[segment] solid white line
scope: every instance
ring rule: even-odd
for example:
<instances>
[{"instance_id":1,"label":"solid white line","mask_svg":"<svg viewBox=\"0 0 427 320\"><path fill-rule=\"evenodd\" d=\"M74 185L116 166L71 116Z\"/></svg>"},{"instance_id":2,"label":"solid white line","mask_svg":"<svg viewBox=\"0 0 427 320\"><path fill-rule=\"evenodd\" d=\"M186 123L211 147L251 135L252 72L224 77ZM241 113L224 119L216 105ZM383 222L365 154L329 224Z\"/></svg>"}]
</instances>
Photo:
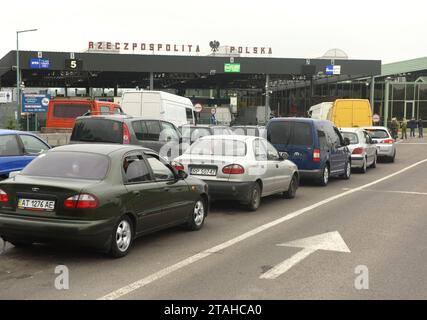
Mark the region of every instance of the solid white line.
<instances>
[{"instance_id":1,"label":"solid white line","mask_svg":"<svg viewBox=\"0 0 427 320\"><path fill-rule=\"evenodd\" d=\"M261 279L268 279L270 280L278 278L281 275L303 260L308 256L316 251L316 249L310 248L306 248L293 255L293 256L288 259L277 265L273 268L260 276Z\"/></svg>"},{"instance_id":2,"label":"solid white line","mask_svg":"<svg viewBox=\"0 0 427 320\"><path fill-rule=\"evenodd\" d=\"M395 191L377 190L362 190L360 191L367 192L384 193L394 193L401 194L418 195L422 195L427 196L427 193L418 192L402 191Z\"/></svg>"},{"instance_id":3,"label":"solid white line","mask_svg":"<svg viewBox=\"0 0 427 320\"><path fill-rule=\"evenodd\" d=\"M427 143L399 143L402 145L427 145Z\"/></svg>"},{"instance_id":4,"label":"solid white line","mask_svg":"<svg viewBox=\"0 0 427 320\"><path fill-rule=\"evenodd\" d=\"M427 162L427 158L399 171L372 182L336 195L294 212L275 220L260 226L223 243L194 255L144 278L112 292L98 299L99 300L114 300L119 298L143 287L172 273L220 251L232 246L286 221L288 221L312 210L331 202L366 188L384 181L409 170L419 165Z\"/></svg>"}]
</instances>

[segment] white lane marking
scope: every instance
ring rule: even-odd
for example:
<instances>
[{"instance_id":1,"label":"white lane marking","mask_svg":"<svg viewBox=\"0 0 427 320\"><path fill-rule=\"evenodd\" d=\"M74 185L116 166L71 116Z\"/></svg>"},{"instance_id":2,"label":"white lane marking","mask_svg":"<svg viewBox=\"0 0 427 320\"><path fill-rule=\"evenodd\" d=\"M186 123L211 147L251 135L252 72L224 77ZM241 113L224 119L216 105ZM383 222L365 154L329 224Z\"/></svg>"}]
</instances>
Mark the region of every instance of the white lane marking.
<instances>
[{"instance_id":1,"label":"white lane marking","mask_svg":"<svg viewBox=\"0 0 427 320\"><path fill-rule=\"evenodd\" d=\"M141 288L174 272L211 255L232 246L286 221L288 221L314 209L358 191L384 181L409 170L419 165L427 162L427 158L387 176L372 182L331 197L299 210L295 211L280 218L260 226L223 243L194 255L144 278L134 282L110 293L98 299L99 300L114 300L119 298Z\"/></svg>"},{"instance_id":2,"label":"white lane marking","mask_svg":"<svg viewBox=\"0 0 427 320\"><path fill-rule=\"evenodd\" d=\"M392 193L403 194L416 195L420 195L427 196L427 193L420 192L402 191L396 191L378 190L372 190L368 189L370 190L362 190L360 191L367 192L384 193Z\"/></svg>"},{"instance_id":3,"label":"white lane marking","mask_svg":"<svg viewBox=\"0 0 427 320\"><path fill-rule=\"evenodd\" d=\"M351 252L339 233L340 232L334 231L298 240L293 241L277 245L281 246L302 248L304 249L282 262L260 276L260 279L275 279L293 267L311 254L319 250L349 253Z\"/></svg>"},{"instance_id":4,"label":"white lane marking","mask_svg":"<svg viewBox=\"0 0 427 320\"><path fill-rule=\"evenodd\" d=\"M427 143L401 143L401 145L427 145Z\"/></svg>"}]
</instances>

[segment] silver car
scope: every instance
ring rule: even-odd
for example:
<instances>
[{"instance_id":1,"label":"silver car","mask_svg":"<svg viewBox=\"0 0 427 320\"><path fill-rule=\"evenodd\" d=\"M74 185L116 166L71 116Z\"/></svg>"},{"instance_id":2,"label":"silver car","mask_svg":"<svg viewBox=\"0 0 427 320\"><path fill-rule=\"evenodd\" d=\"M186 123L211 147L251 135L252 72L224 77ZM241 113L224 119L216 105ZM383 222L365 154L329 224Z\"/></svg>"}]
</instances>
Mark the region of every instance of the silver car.
<instances>
[{"instance_id":1,"label":"silver car","mask_svg":"<svg viewBox=\"0 0 427 320\"><path fill-rule=\"evenodd\" d=\"M264 138L250 136L232 135L219 135L217 136L206 136L199 139L182 155L175 159L172 164L179 170L184 170L193 176L198 177L208 183L209 195L213 200L236 200L248 206L250 210L254 211L258 209L262 197L279 193L285 198L294 198L299 184L299 175L297 167L293 162L283 159L275 148Z\"/></svg>"},{"instance_id":2,"label":"silver car","mask_svg":"<svg viewBox=\"0 0 427 320\"><path fill-rule=\"evenodd\" d=\"M372 127L368 127L364 128L368 133L376 144L378 156L378 158L384 158L390 161L390 162L394 162L396 155L396 150L395 141L392 137L388 129L389 128L377 126Z\"/></svg>"},{"instance_id":3,"label":"silver car","mask_svg":"<svg viewBox=\"0 0 427 320\"><path fill-rule=\"evenodd\" d=\"M377 148L375 144L370 136L366 130L359 128L341 128L340 131L343 137L349 139L350 143L348 147L351 153L351 165L353 169L358 169L361 173L366 173L368 167L375 168L377 163Z\"/></svg>"}]
</instances>

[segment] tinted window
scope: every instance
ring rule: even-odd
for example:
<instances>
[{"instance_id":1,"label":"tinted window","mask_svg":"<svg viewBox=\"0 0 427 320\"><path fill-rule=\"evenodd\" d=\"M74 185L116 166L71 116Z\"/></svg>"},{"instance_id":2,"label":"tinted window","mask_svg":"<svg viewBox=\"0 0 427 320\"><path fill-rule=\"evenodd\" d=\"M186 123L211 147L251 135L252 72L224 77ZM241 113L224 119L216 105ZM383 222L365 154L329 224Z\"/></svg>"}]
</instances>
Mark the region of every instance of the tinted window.
<instances>
[{"instance_id":1,"label":"tinted window","mask_svg":"<svg viewBox=\"0 0 427 320\"><path fill-rule=\"evenodd\" d=\"M34 154L38 154L49 149L47 145L42 142L38 139L32 136L28 135L20 135L21 140L24 146L24 149L26 153Z\"/></svg>"},{"instance_id":2,"label":"tinted window","mask_svg":"<svg viewBox=\"0 0 427 320\"><path fill-rule=\"evenodd\" d=\"M274 122L270 124L268 136L271 143L275 144L296 145L313 146L312 128L309 123L295 122L281 121L283 122Z\"/></svg>"},{"instance_id":3,"label":"tinted window","mask_svg":"<svg viewBox=\"0 0 427 320\"><path fill-rule=\"evenodd\" d=\"M386 130L374 129L367 129L368 132L370 136L374 139L386 139L390 137L387 131Z\"/></svg>"},{"instance_id":4,"label":"tinted window","mask_svg":"<svg viewBox=\"0 0 427 320\"><path fill-rule=\"evenodd\" d=\"M56 104L55 102L53 113L54 117L61 118L75 118L81 116L86 113L86 112L91 111L91 105L89 104Z\"/></svg>"},{"instance_id":5,"label":"tinted window","mask_svg":"<svg viewBox=\"0 0 427 320\"><path fill-rule=\"evenodd\" d=\"M151 181L151 176L149 170L142 156L143 155L131 155L133 156L128 156L124 158L123 163L123 169L125 174L126 182L133 183Z\"/></svg>"},{"instance_id":6,"label":"tinted window","mask_svg":"<svg viewBox=\"0 0 427 320\"><path fill-rule=\"evenodd\" d=\"M145 130L144 129L145 133L147 131L145 127L145 123L143 123L140 121L133 121L132 124L133 129L135 133L136 138L139 140L144 140L144 137L143 130L142 126L144 126Z\"/></svg>"},{"instance_id":7,"label":"tinted window","mask_svg":"<svg viewBox=\"0 0 427 320\"><path fill-rule=\"evenodd\" d=\"M20 155L21 153L19 149L19 146L15 135L0 135L0 156L11 156Z\"/></svg>"},{"instance_id":8,"label":"tinted window","mask_svg":"<svg viewBox=\"0 0 427 320\"><path fill-rule=\"evenodd\" d=\"M214 139L206 138L208 139L199 140L195 142L187 152L191 154L204 155L227 156L246 156L246 143L241 141L220 139Z\"/></svg>"},{"instance_id":9,"label":"tinted window","mask_svg":"<svg viewBox=\"0 0 427 320\"><path fill-rule=\"evenodd\" d=\"M57 151L43 154L38 157L23 169L22 174L26 175L51 177L84 179L95 180L102 180L106 175L109 165L109 159L105 156L96 154L79 152L63 152Z\"/></svg>"},{"instance_id":10,"label":"tinted window","mask_svg":"<svg viewBox=\"0 0 427 320\"><path fill-rule=\"evenodd\" d=\"M344 132L340 133L342 134L343 138L348 138L350 140L350 144L358 144L359 142L359 141L358 137L356 133Z\"/></svg>"},{"instance_id":11,"label":"tinted window","mask_svg":"<svg viewBox=\"0 0 427 320\"><path fill-rule=\"evenodd\" d=\"M159 121L141 121L142 131L143 136L145 141L146 140L155 141L159 141L160 133L161 131Z\"/></svg>"},{"instance_id":12,"label":"tinted window","mask_svg":"<svg viewBox=\"0 0 427 320\"><path fill-rule=\"evenodd\" d=\"M152 156L147 156L147 159L154 174L155 179L158 180L171 180L175 178L175 176L171 169L168 167L158 159Z\"/></svg>"},{"instance_id":13,"label":"tinted window","mask_svg":"<svg viewBox=\"0 0 427 320\"><path fill-rule=\"evenodd\" d=\"M123 143L123 124L119 121L103 119L85 119L83 120L77 121L74 127L71 138L72 141L102 142L109 143Z\"/></svg>"}]
</instances>

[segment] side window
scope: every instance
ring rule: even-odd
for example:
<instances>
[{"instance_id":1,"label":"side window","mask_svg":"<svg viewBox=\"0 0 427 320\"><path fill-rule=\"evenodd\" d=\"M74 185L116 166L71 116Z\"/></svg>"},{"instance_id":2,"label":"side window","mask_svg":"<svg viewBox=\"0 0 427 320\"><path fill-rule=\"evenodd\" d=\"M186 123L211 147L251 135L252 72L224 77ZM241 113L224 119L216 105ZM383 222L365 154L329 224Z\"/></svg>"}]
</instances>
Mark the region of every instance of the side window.
<instances>
[{"instance_id":1,"label":"side window","mask_svg":"<svg viewBox=\"0 0 427 320\"><path fill-rule=\"evenodd\" d=\"M160 126L159 121L151 120L147 120L145 121L141 121L142 128L142 132L144 136L144 140L157 141L159 141L161 130Z\"/></svg>"},{"instance_id":2,"label":"side window","mask_svg":"<svg viewBox=\"0 0 427 320\"><path fill-rule=\"evenodd\" d=\"M329 145L332 146L338 147L340 143L339 138L339 137L332 126L328 126L327 129L327 133L326 131L327 136L327 140Z\"/></svg>"},{"instance_id":3,"label":"side window","mask_svg":"<svg viewBox=\"0 0 427 320\"><path fill-rule=\"evenodd\" d=\"M33 154L39 154L49 149L47 145L42 142L38 139L32 136L26 135L20 135L21 140L24 146L24 149L26 153Z\"/></svg>"},{"instance_id":4,"label":"side window","mask_svg":"<svg viewBox=\"0 0 427 320\"><path fill-rule=\"evenodd\" d=\"M327 147L327 141L325 131L324 132L322 128L319 128L317 131L318 138L319 140L320 148L322 149L326 149Z\"/></svg>"},{"instance_id":5,"label":"side window","mask_svg":"<svg viewBox=\"0 0 427 320\"><path fill-rule=\"evenodd\" d=\"M122 114L123 113L121 108L119 107L114 107L114 114Z\"/></svg>"},{"instance_id":6,"label":"side window","mask_svg":"<svg viewBox=\"0 0 427 320\"><path fill-rule=\"evenodd\" d=\"M15 135L1 135L0 138L0 156L16 156L21 154L17 139Z\"/></svg>"},{"instance_id":7,"label":"side window","mask_svg":"<svg viewBox=\"0 0 427 320\"><path fill-rule=\"evenodd\" d=\"M179 135L175 128L172 124L165 122L162 121L161 123L162 129L159 140L162 141L168 141L172 140L177 141L179 140Z\"/></svg>"},{"instance_id":8,"label":"side window","mask_svg":"<svg viewBox=\"0 0 427 320\"><path fill-rule=\"evenodd\" d=\"M100 113L103 114L110 114L110 108L107 106L101 106L100 109Z\"/></svg>"},{"instance_id":9,"label":"side window","mask_svg":"<svg viewBox=\"0 0 427 320\"><path fill-rule=\"evenodd\" d=\"M254 139L253 146L255 159L258 161L266 161L267 159L267 149L266 145L262 140L258 139L256 139L255 141Z\"/></svg>"},{"instance_id":10,"label":"side window","mask_svg":"<svg viewBox=\"0 0 427 320\"><path fill-rule=\"evenodd\" d=\"M280 158L278 152L275 147L271 145L271 144L267 142L267 156L268 160L272 161L276 161Z\"/></svg>"},{"instance_id":11,"label":"side window","mask_svg":"<svg viewBox=\"0 0 427 320\"><path fill-rule=\"evenodd\" d=\"M175 176L172 170L157 158L151 155L147 155L147 160L154 174L155 179L158 180L162 181L166 180L171 180L175 179Z\"/></svg>"},{"instance_id":12,"label":"side window","mask_svg":"<svg viewBox=\"0 0 427 320\"><path fill-rule=\"evenodd\" d=\"M193 124L193 113L192 109L188 108L186 108L186 115L187 123L189 124Z\"/></svg>"},{"instance_id":13,"label":"side window","mask_svg":"<svg viewBox=\"0 0 427 320\"><path fill-rule=\"evenodd\" d=\"M344 142L341 134L337 128L335 127L334 126L334 131L336 138L335 137L336 141L336 146L343 146L344 144Z\"/></svg>"},{"instance_id":14,"label":"side window","mask_svg":"<svg viewBox=\"0 0 427 320\"><path fill-rule=\"evenodd\" d=\"M142 156L143 155L131 155L125 157L123 161L123 169L125 177L125 182L130 183L137 183L151 181L151 176L148 168Z\"/></svg>"},{"instance_id":15,"label":"side window","mask_svg":"<svg viewBox=\"0 0 427 320\"><path fill-rule=\"evenodd\" d=\"M144 123L141 121L133 121L132 124L133 129L135 133L136 138L139 140L144 140L144 136L142 126L143 124L145 128L145 123Z\"/></svg>"},{"instance_id":16,"label":"side window","mask_svg":"<svg viewBox=\"0 0 427 320\"><path fill-rule=\"evenodd\" d=\"M366 143L367 144L371 144L372 139L370 135L368 133L364 131L363 133L365 137Z\"/></svg>"}]
</instances>

